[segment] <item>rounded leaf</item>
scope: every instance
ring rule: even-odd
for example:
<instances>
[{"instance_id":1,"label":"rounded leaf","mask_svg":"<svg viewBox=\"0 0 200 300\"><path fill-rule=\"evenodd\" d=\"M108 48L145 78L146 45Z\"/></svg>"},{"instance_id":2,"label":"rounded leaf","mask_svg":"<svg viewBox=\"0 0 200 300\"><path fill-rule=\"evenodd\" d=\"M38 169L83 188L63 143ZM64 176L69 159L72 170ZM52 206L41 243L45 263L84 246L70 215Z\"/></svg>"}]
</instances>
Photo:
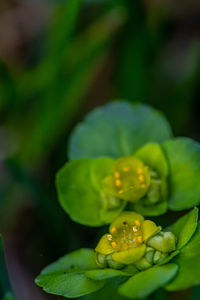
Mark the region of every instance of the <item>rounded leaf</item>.
<instances>
[{"instance_id":1,"label":"rounded leaf","mask_svg":"<svg viewBox=\"0 0 200 300\"><path fill-rule=\"evenodd\" d=\"M100 269L94 270L90 270L85 273L87 277L93 280L103 280L118 277L129 277L132 275L122 270L110 269L108 268L106 269L98 270Z\"/></svg>"},{"instance_id":2,"label":"rounded leaf","mask_svg":"<svg viewBox=\"0 0 200 300\"><path fill-rule=\"evenodd\" d=\"M196 207L188 213L183 216L184 217L179 218L176 222L166 229L167 230L173 232L177 239L177 249L181 249L183 246L187 244L193 235L195 231L198 224L198 208Z\"/></svg>"},{"instance_id":3,"label":"rounded leaf","mask_svg":"<svg viewBox=\"0 0 200 300\"><path fill-rule=\"evenodd\" d=\"M187 209L199 204L200 202L200 144L188 138L175 138L177 139L166 141L168 142L163 143L163 147L166 157L167 157L170 170L169 183L169 205L170 209L175 210L182 210Z\"/></svg>"},{"instance_id":4,"label":"rounded leaf","mask_svg":"<svg viewBox=\"0 0 200 300\"><path fill-rule=\"evenodd\" d=\"M196 231L187 245L184 246L180 251L179 255L176 256L173 261L174 262L178 265L179 269L179 271L177 275L171 283L167 286L167 290L172 291L181 290L186 289L194 285L199 285L200 283L200 250L199 252L200 246L200 223L198 223L198 226Z\"/></svg>"},{"instance_id":5,"label":"rounded leaf","mask_svg":"<svg viewBox=\"0 0 200 300\"><path fill-rule=\"evenodd\" d=\"M139 202L135 204L134 203L133 209L144 216L158 216L163 214L167 211L167 207L168 207L167 201L162 201L164 202L157 203L153 205L149 206L151 205L148 206L144 204Z\"/></svg>"},{"instance_id":6,"label":"rounded leaf","mask_svg":"<svg viewBox=\"0 0 200 300\"><path fill-rule=\"evenodd\" d=\"M178 268L176 264L166 264L168 265L159 266L155 266L145 271L140 272L126 281L126 282L119 287L119 293L123 296L133 299L144 298L148 296L156 290L165 285L176 275Z\"/></svg>"},{"instance_id":7,"label":"rounded leaf","mask_svg":"<svg viewBox=\"0 0 200 300\"><path fill-rule=\"evenodd\" d=\"M71 136L69 146L69 159L86 158L90 158L102 156L106 156L118 158L118 157L131 155L140 147L149 142L156 142L160 143L172 137L170 126L163 115L149 106L145 105L127 103L129 102L116 101L94 110L85 118L84 122L77 126Z\"/></svg>"},{"instance_id":8,"label":"rounded leaf","mask_svg":"<svg viewBox=\"0 0 200 300\"><path fill-rule=\"evenodd\" d=\"M150 143L146 145L145 145L139 149L134 153L134 157L135 156L142 160L146 165L150 167L158 173L160 177L167 177L168 173L168 166L166 158L162 149L160 145L155 143Z\"/></svg>"},{"instance_id":9,"label":"rounded leaf","mask_svg":"<svg viewBox=\"0 0 200 300\"><path fill-rule=\"evenodd\" d=\"M67 213L69 213L70 217L75 221L82 224L92 226L100 226L109 223L117 216L118 216L123 209L125 204L122 200L115 198L111 195L108 195L103 192L102 183L103 178L112 172L113 160L109 158L99 158L97 159L81 159L67 163L58 173L56 182L59 200L62 206Z\"/></svg>"},{"instance_id":10,"label":"rounded leaf","mask_svg":"<svg viewBox=\"0 0 200 300\"><path fill-rule=\"evenodd\" d=\"M105 282L103 281L95 281L90 279L86 277L85 273L87 270L96 269L97 267L94 258L94 251L89 249L81 249L68 254L63 257L43 270L41 274L37 277L35 281L38 286L42 287L45 292L49 293L70 298L79 297L91 293L103 287Z\"/></svg>"}]
</instances>

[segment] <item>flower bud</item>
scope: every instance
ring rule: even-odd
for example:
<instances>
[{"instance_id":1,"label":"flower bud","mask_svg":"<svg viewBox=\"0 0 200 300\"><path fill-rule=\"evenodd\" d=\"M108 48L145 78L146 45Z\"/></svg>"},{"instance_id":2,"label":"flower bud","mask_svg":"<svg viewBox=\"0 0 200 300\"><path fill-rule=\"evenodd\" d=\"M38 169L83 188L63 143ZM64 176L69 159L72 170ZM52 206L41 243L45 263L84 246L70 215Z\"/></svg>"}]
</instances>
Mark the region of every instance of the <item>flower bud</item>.
<instances>
[{"instance_id":1,"label":"flower bud","mask_svg":"<svg viewBox=\"0 0 200 300\"><path fill-rule=\"evenodd\" d=\"M155 253L153 259L153 263L156 264L160 263L163 259L164 260L165 257L166 259L167 253L163 253L159 251L155 251Z\"/></svg>"},{"instance_id":2,"label":"flower bud","mask_svg":"<svg viewBox=\"0 0 200 300\"><path fill-rule=\"evenodd\" d=\"M147 261L151 264L153 263L153 259L155 251L153 248L149 247L147 247L146 252L146 256L145 257Z\"/></svg>"},{"instance_id":3,"label":"flower bud","mask_svg":"<svg viewBox=\"0 0 200 300\"><path fill-rule=\"evenodd\" d=\"M167 183L166 179L167 173L167 164L163 153L159 145L154 144L152 145L146 145L145 154L141 148L141 154L137 153L135 154L140 156L134 156L123 157L116 160L113 164L113 169L109 175L104 178L102 182L103 190L102 194L106 199L105 204L106 202L109 208L114 208L120 206L121 202L117 202L117 199L121 201L123 200L128 201L134 203L136 210L138 207L137 205L146 207L155 205L166 200L167 190ZM158 156L161 161L161 166L156 159L152 159L151 154L151 146L159 154Z\"/></svg>"},{"instance_id":4,"label":"flower bud","mask_svg":"<svg viewBox=\"0 0 200 300\"><path fill-rule=\"evenodd\" d=\"M148 240L147 244L157 250L163 252L170 252L175 250L176 248L176 242L174 234L170 232L160 232L160 233L156 235Z\"/></svg>"},{"instance_id":5,"label":"flower bud","mask_svg":"<svg viewBox=\"0 0 200 300\"><path fill-rule=\"evenodd\" d=\"M125 265L112 259L112 255L108 255L107 258L107 262L109 267L111 268L118 269L122 269Z\"/></svg>"},{"instance_id":6,"label":"flower bud","mask_svg":"<svg viewBox=\"0 0 200 300\"><path fill-rule=\"evenodd\" d=\"M152 267L152 264L148 262L149 261L145 258L147 257L144 257L139 260L140 261L135 262L135 265L137 269L141 271L144 270L148 269L148 268Z\"/></svg>"},{"instance_id":7,"label":"flower bud","mask_svg":"<svg viewBox=\"0 0 200 300\"><path fill-rule=\"evenodd\" d=\"M102 254L97 252L95 257L96 263L97 263L98 267L103 268L105 268L107 265L106 255Z\"/></svg>"}]
</instances>

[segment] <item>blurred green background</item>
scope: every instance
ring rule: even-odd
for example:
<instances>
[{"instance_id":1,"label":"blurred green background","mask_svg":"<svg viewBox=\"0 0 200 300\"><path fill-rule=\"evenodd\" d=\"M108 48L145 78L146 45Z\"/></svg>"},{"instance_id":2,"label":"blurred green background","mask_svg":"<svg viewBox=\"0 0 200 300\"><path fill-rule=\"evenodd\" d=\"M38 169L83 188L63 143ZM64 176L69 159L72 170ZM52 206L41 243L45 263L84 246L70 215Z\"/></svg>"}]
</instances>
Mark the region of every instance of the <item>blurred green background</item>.
<instances>
[{"instance_id":1,"label":"blurred green background","mask_svg":"<svg viewBox=\"0 0 200 300\"><path fill-rule=\"evenodd\" d=\"M17 300L54 300L62 298L43 293L34 283L34 278L44 266L68 252L81 247L94 247L101 233L101 229L85 227L72 222L58 204L54 181L56 173L66 160L67 142L71 129L93 108L114 99L127 99L149 104L160 110L166 115L172 126L175 135L187 135L200 141L199 101L200 85L200 2L196 0L187 1L157 0L61 0L0 0L0 231L3 235L8 268L14 292ZM154 300L165 299L189 299L196 300L200 298L199 288L182 293L164 294L160 291L150 298Z\"/></svg>"}]
</instances>

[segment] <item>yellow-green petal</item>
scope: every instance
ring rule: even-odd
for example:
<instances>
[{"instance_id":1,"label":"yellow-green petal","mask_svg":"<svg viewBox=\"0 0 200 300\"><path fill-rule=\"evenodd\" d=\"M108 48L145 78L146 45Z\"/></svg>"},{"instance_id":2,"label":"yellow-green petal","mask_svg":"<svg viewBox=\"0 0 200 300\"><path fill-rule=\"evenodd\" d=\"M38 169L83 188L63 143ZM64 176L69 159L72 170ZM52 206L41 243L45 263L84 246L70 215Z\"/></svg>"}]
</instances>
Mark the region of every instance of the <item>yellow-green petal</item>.
<instances>
[{"instance_id":1,"label":"yellow-green petal","mask_svg":"<svg viewBox=\"0 0 200 300\"><path fill-rule=\"evenodd\" d=\"M129 264L135 263L137 261L144 255L146 249L146 245L145 244L141 244L143 245L133 248L129 249L125 251L117 252L113 254L112 255L112 259L117 261L118 262L128 265Z\"/></svg>"},{"instance_id":2,"label":"yellow-green petal","mask_svg":"<svg viewBox=\"0 0 200 300\"><path fill-rule=\"evenodd\" d=\"M104 234L106 235L103 235L98 244L96 248L95 249L97 252L102 254L107 255L113 253L115 251L112 247L109 240L108 239L108 234Z\"/></svg>"},{"instance_id":3,"label":"yellow-green petal","mask_svg":"<svg viewBox=\"0 0 200 300\"><path fill-rule=\"evenodd\" d=\"M147 220L146 220L142 223L143 239L145 241L147 240L161 230L161 227L156 225L153 221Z\"/></svg>"},{"instance_id":4,"label":"yellow-green petal","mask_svg":"<svg viewBox=\"0 0 200 300\"><path fill-rule=\"evenodd\" d=\"M119 197L119 198L129 202L136 203L143 197L144 197L147 192L149 188L149 184L148 186L147 184L145 188L137 187L132 187L126 190L125 190L119 194L120 193L116 193L115 196Z\"/></svg>"},{"instance_id":5,"label":"yellow-green petal","mask_svg":"<svg viewBox=\"0 0 200 300\"><path fill-rule=\"evenodd\" d=\"M144 220L143 216L137 213L133 212L126 211L122 213L112 222L112 223L109 228L109 229L112 234L112 228L120 228L124 223L125 222L129 225L135 225L135 221L139 220L138 221L142 224L142 223Z\"/></svg>"}]
</instances>

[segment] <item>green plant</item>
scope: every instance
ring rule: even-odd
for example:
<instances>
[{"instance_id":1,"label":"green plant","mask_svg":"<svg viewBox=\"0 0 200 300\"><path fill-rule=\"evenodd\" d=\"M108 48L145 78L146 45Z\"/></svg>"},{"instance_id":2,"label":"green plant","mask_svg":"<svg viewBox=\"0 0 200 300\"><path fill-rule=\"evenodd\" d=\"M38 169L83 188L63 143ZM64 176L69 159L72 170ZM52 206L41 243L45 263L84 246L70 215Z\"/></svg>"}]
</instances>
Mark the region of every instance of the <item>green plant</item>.
<instances>
[{"instance_id":1,"label":"green plant","mask_svg":"<svg viewBox=\"0 0 200 300\"><path fill-rule=\"evenodd\" d=\"M70 215L73 220L86 225L97 226L110 223L124 208L128 203L128 208L133 209L146 216L155 216L165 213L168 207L172 210L181 210L190 208L199 203L200 187L198 183L200 176L200 147L198 143L188 138L173 138L170 127L165 118L157 111L146 105L132 104L118 101L96 110L89 114L84 122L77 126L71 137L69 147L69 156L72 160L66 163L57 176L57 184L59 199L62 206ZM114 177L121 174L122 182L116 178L115 183L121 186L114 186ZM127 168L128 172L123 170Z\"/></svg>"},{"instance_id":2,"label":"green plant","mask_svg":"<svg viewBox=\"0 0 200 300\"><path fill-rule=\"evenodd\" d=\"M184 210L199 204L200 198L200 189L198 183L200 176L200 147L198 143L188 138L173 138L170 127L166 119L157 111L145 105L116 101L94 111L88 115L85 121L76 127L70 139L69 148L69 156L71 160L59 171L56 180L59 200L62 206L72 219L81 224L92 226L99 226L110 223L109 233L103 235L95 249L80 249L65 256L45 269L36 279L36 283L47 292L68 297L79 297L96 291L113 283L118 285L118 291L120 295L130 298L145 298L162 286L169 291L174 291L190 287L200 283L200 272L197 266L200 262L199 248L200 244L200 225L198 221L198 209L194 208L171 225L163 229L150 219L144 220L144 216L158 216L165 213L168 208L172 210ZM191 266L195 266L194 272L190 274Z\"/></svg>"},{"instance_id":3,"label":"green plant","mask_svg":"<svg viewBox=\"0 0 200 300\"><path fill-rule=\"evenodd\" d=\"M43 270L41 274L36 278L36 283L43 288L46 292L69 297L79 297L83 295L91 293L101 288L109 282L111 278L120 278L120 285L118 288L119 293L124 296L130 298L144 298L153 292L158 288L164 286L167 290L172 291L184 289L200 283L199 259L200 233L200 224L197 220L198 215L198 211L195 207L193 210L181 218L168 228L164 229L161 236L159 232L161 229L152 223L148 224L151 221L146 221L146 235L144 239L148 246L144 244L142 246L130 248L121 252L113 252L114 248L111 245L112 242L107 237L107 242L101 241L96 250L98 254L97 263L95 261L95 252L91 249L81 249L66 255ZM133 226L134 219L131 215L127 216L122 214L110 228L121 226L125 221L129 225ZM195 266L192 273L190 267ZM142 220L140 215L136 218ZM174 237L176 237L176 243L174 243ZM104 253L100 257L100 251Z\"/></svg>"}]
</instances>

